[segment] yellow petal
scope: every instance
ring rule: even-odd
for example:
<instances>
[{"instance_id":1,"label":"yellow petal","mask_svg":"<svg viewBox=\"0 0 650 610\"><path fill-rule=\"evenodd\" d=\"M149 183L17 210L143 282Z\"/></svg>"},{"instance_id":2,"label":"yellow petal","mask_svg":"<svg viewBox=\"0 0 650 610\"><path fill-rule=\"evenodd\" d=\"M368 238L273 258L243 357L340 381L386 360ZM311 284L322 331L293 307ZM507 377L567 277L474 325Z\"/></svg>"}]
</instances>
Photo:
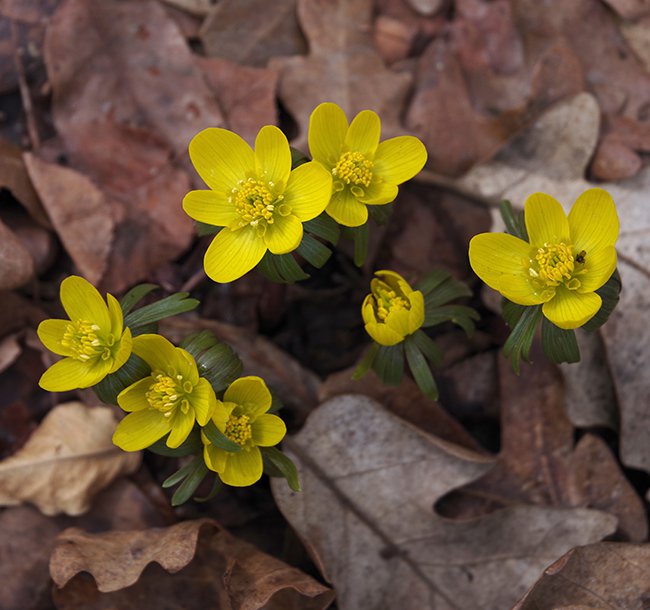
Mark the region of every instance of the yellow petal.
<instances>
[{"instance_id":1,"label":"yellow petal","mask_svg":"<svg viewBox=\"0 0 650 610\"><path fill-rule=\"evenodd\" d=\"M107 300L108 310L110 321L110 332L112 333L116 340L123 335L123 313L120 305L116 298L108 292L106 296Z\"/></svg>"},{"instance_id":2,"label":"yellow petal","mask_svg":"<svg viewBox=\"0 0 650 610\"><path fill-rule=\"evenodd\" d=\"M192 162L199 175L210 188L223 194L228 194L237 184L239 180L246 180L255 170L255 157L252 149L241 137L230 131L219 128L208 128L198 133L191 141L189 145L189 154Z\"/></svg>"},{"instance_id":3,"label":"yellow petal","mask_svg":"<svg viewBox=\"0 0 650 610\"><path fill-rule=\"evenodd\" d=\"M365 328L367 332L373 340L382 345L387 346L395 345L404 340L405 337L383 323L371 323L365 323Z\"/></svg>"},{"instance_id":4,"label":"yellow petal","mask_svg":"<svg viewBox=\"0 0 650 610\"><path fill-rule=\"evenodd\" d=\"M610 246L597 250L593 251L586 255L584 267L587 271L584 275L577 276L581 283L578 292L592 292L604 285L611 276L615 269L617 264L617 254L614 246ZM581 267L577 265L578 271Z\"/></svg>"},{"instance_id":5,"label":"yellow petal","mask_svg":"<svg viewBox=\"0 0 650 610\"><path fill-rule=\"evenodd\" d=\"M610 194L604 190L597 187L586 191L579 196L572 208L568 217L571 236L576 251L586 250L588 257L592 251L610 246L614 246L618 238L619 230L619 221L614 202Z\"/></svg>"},{"instance_id":6,"label":"yellow petal","mask_svg":"<svg viewBox=\"0 0 650 610\"><path fill-rule=\"evenodd\" d=\"M237 406L234 402L223 402L217 399L215 408L212 414L211 419L220 431L224 432L226 424L232 412Z\"/></svg>"},{"instance_id":7,"label":"yellow petal","mask_svg":"<svg viewBox=\"0 0 650 610\"><path fill-rule=\"evenodd\" d=\"M549 297L537 293L529 281L525 264L529 261L531 248L529 244L514 236L500 233L484 233L475 236L471 239L469 247L469 259L473 270L486 284L513 302L523 305L532 305L541 303Z\"/></svg>"},{"instance_id":8,"label":"yellow petal","mask_svg":"<svg viewBox=\"0 0 650 610\"><path fill-rule=\"evenodd\" d=\"M398 185L411 179L421 171L427 160L427 152L425 146L419 139L412 136L399 136L380 143L375 155L373 172L377 174L380 178L388 183Z\"/></svg>"},{"instance_id":9,"label":"yellow petal","mask_svg":"<svg viewBox=\"0 0 650 610\"><path fill-rule=\"evenodd\" d=\"M569 290L563 286L559 286L554 297L549 301L543 305L542 311L545 316L557 326L563 329L574 329L580 327L592 318L598 311L602 303L601 297L594 292L584 293Z\"/></svg>"},{"instance_id":10,"label":"yellow petal","mask_svg":"<svg viewBox=\"0 0 650 610\"><path fill-rule=\"evenodd\" d=\"M374 298L372 294L368 294L365 298L362 305L362 317L365 324L372 323L377 323L374 304Z\"/></svg>"},{"instance_id":11,"label":"yellow petal","mask_svg":"<svg viewBox=\"0 0 650 610\"><path fill-rule=\"evenodd\" d=\"M254 407L254 412L258 414L264 413L270 408L272 401L272 397L270 392L264 381L260 377L254 376L246 376L236 380L229 386L224 395L224 401L231 402L242 406L246 405Z\"/></svg>"},{"instance_id":12,"label":"yellow petal","mask_svg":"<svg viewBox=\"0 0 650 610\"><path fill-rule=\"evenodd\" d=\"M524 207L525 222L531 246L539 247L547 243L552 244L569 241L570 237L568 220L560 203L552 197L544 193L536 193L531 195L526 199Z\"/></svg>"},{"instance_id":13,"label":"yellow petal","mask_svg":"<svg viewBox=\"0 0 650 610\"><path fill-rule=\"evenodd\" d=\"M149 376L134 383L123 390L118 394L117 399L118 404L124 411L131 412L138 411L150 407L146 394L149 390L154 381L153 377Z\"/></svg>"},{"instance_id":14,"label":"yellow petal","mask_svg":"<svg viewBox=\"0 0 650 610\"><path fill-rule=\"evenodd\" d=\"M191 397L191 403L196 415L196 418L200 426L205 426L211 418L215 410L217 403L216 397L213 388L205 378L201 378L193 390Z\"/></svg>"},{"instance_id":15,"label":"yellow petal","mask_svg":"<svg viewBox=\"0 0 650 610\"><path fill-rule=\"evenodd\" d=\"M359 201L367 205L383 205L394 201L398 193L398 188L395 184L391 184L387 182L379 181L375 181L368 187L363 189L364 195L359 197Z\"/></svg>"},{"instance_id":16,"label":"yellow petal","mask_svg":"<svg viewBox=\"0 0 650 610\"><path fill-rule=\"evenodd\" d=\"M187 413L183 413L181 409L177 408L171 418L171 431L168 438L166 440L166 445L171 448L177 448L187 439L195 423L195 414L192 408Z\"/></svg>"},{"instance_id":17,"label":"yellow petal","mask_svg":"<svg viewBox=\"0 0 650 610\"><path fill-rule=\"evenodd\" d=\"M405 309L395 310L389 312L384 321L384 324L397 333L403 338L410 334L409 325L409 310Z\"/></svg>"},{"instance_id":18,"label":"yellow petal","mask_svg":"<svg viewBox=\"0 0 650 610\"><path fill-rule=\"evenodd\" d=\"M262 414L252 423L252 440L256 445L265 447L277 445L286 434L286 425L280 417L272 414Z\"/></svg>"},{"instance_id":19,"label":"yellow petal","mask_svg":"<svg viewBox=\"0 0 650 610\"><path fill-rule=\"evenodd\" d=\"M183 348L177 347L175 349L176 359L178 364L176 366L180 374L193 385L196 385L199 381L199 375L198 368L193 356Z\"/></svg>"},{"instance_id":20,"label":"yellow petal","mask_svg":"<svg viewBox=\"0 0 650 610\"><path fill-rule=\"evenodd\" d=\"M264 237L264 242L267 248L274 254L283 254L291 252L297 248L302 240L303 232L303 228L302 224L298 218L292 214L285 216L281 216L277 213L274 218L274 223L268 225Z\"/></svg>"},{"instance_id":21,"label":"yellow petal","mask_svg":"<svg viewBox=\"0 0 650 610\"><path fill-rule=\"evenodd\" d=\"M345 145L346 149L354 152L360 152L369 159L373 158L379 144L381 129L381 124L379 116L374 112L370 110L363 110L354 118L349 127L345 137Z\"/></svg>"},{"instance_id":22,"label":"yellow petal","mask_svg":"<svg viewBox=\"0 0 650 610\"><path fill-rule=\"evenodd\" d=\"M248 450L243 450L229 455L224 468L222 472L219 472L219 476L223 482L229 485L240 487L252 485L261 478L263 470L263 465L260 451L256 446Z\"/></svg>"},{"instance_id":23,"label":"yellow petal","mask_svg":"<svg viewBox=\"0 0 650 610\"><path fill-rule=\"evenodd\" d=\"M89 282L78 276L69 276L61 282L60 293L61 301L66 312L72 321L85 320L94 324L98 325L103 332L109 332L111 325L107 306L100 294Z\"/></svg>"},{"instance_id":24,"label":"yellow petal","mask_svg":"<svg viewBox=\"0 0 650 610\"><path fill-rule=\"evenodd\" d=\"M119 342L119 347L117 351L114 355L113 362L111 367L109 373L115 372L125 364L129 358L132 352L132 337L130 329L126 328Z\"/></svg>"},{"instance_id":25,"label":"yellow petal","mask_svg":"<svg viewBox=\"0 0 650 610\"><path fill-rule=\"evenodd\" d=\"M407 297L411 305L411 309L409 313L409 321L408 334L412 334L421 327L424 321L425 313L425 306L423 294L419 291L413 291Z\"/></svg>"},{"instance_id":26,"label":"yellow petal","mask_svg":"<svg viewBox=\"0 0 650 610\"><path fill-rule=\"evenodd\" d=\"M310 153L313 159L322 163L330 170L337 163L343 149L345 137L348 127L348 122L344 112L340 107L333 103L326 102L317 106L310 116L308 136Z\"/></svg>"},{"instance_id":27,"label":"yellow petal","mask_svg":"<svg viewBox=\"0 0 650 610\"><path fill-rule=\"evenodd\" d=\"M110 364L100 359L93 363L83 362L69 358L65 358L55 363L48 369L44 372L39 381L40 387L51 392L60 392L90 387L96 384L104 378L109 372Z\"/></svg>"},{"instance_id":28,"label":"yellow petal","mask_svg":"<svg viewBox=\"0 0 650 610\"><path fill-rule=\"evenodd\" d=\"M235 209L233 202L227 200L229 195L226 191L200 190L190 191L183 199L183 208L187 215L195 220L215 226L229 226L240 218Z\"/></svg>"},{"instance_id":29,"label":"yellow petal","mask_svg":"<svg viewBox=\"0 0 650 610\"><path fill-rule=\"evenodd\" d=\"M175 346L165 338L156 334L143 334L134 338L132 346L133 352L147 363L153 371L166 371L172 367L178 368L178 359Z\"/></svg>"},{"instance_id":30,"label":"yellow petal","mask_svg":"<svg viewBox=\"0 0 650 610\"><path fill-rule=\"evenodd\" d=\"M216 282L224 283L233 281L243 276L257 265L264 255L267 249L262 238L257 233L254 227L247 226L237 231L232 231L228 228L222 229L215 237L204 256L204 265L207 275Z\"/></svg>"},{"instance_id":31,"label":"yellow petal","mask_svg":"<svg viewBox=\"0 0 650 610\"><path fill-rule=\"evenodd\" d=\"M206 466L211 470L215 472L222 472L225 468L229 453L216 447L208 442L209 443L204 445L204 451L203 455ZM202 434L202 438L207 438Z\"/></svg>"},{"instance_id":32,"label":"yellow petal","mask_svg":"<svg viewBox=\"0 0 650 610\"><path fill-rule=\"evenodd\" d=\"M286 185L291 169L292 162L289 144L286 137L278 127L271 125L266 125L259 131L255 143L255 150L256 170L257 176L265 181L270 181L282 188Z\"/></svg>"},{"instance_id":33,"label":"yellow petal","mask_svg":"<svg viewBox=\"0 0 650 610\"><path fill-rule=\"evenodd\" d=\"M332 189L332 180L331 173L326 170L323 165L316 162L309 162L300 166L291 172L284 195L284 203L290 207L292 212L300 221L305 222L314 218L324 211L330 201Z\"/></svg>"},{"instance_id":34,"label":"yellow petal","mask_svg":"<svg viewBox=\"0 0 650 610\"><path fill-rule=\"evenodd\" d=\"M46 348L56 354L64 356L75 356L75 353L70 349L61 345L61 341L66 331L67 326L71 323L69 320L49 319L41 322L38 327L37 332L39 338Z\"/></svg>"},{"instance_id":35,"label":"yellow petal","mask_svg":"<svg viewBox=\"0 0 650 610\"><path fill-rule=\"evenodd\" d=\"M343 190L334 192L330 201L326 209L327 214L340 224L349 227L354 227L364 225L368 218L368 212L366 206L358 201L348 188L344 188Z\"/></svg>"},{"instance_id":36,"label":"yellow petal","mask_svg":"<svg viewBox=\"0 0 650 610\"><path fill-rule=\"evenodd\" d=\"M156 409L150 408L128 414L118 425L113 435L113 443L125 451L136 451L147 448L167 434L171 428L171 421Z\"/></svg>"}]
</instances>

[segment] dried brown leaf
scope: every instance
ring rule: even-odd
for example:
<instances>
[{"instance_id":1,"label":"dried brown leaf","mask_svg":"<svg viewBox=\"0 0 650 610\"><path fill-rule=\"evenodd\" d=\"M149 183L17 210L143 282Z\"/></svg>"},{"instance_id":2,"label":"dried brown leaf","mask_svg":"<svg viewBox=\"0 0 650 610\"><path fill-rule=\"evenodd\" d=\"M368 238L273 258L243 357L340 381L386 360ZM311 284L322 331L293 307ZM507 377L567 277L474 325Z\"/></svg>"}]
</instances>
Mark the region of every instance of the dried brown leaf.
<instances>
[{"instance_id":1,"label":"dried brown leaf","mask_svg":"<svg viewBox=\"0 0 650 610\"><path fill-rule=\"evenodd\" d=\"M102 407L88 407L76 401L57 406L46 417L21 450L14 455L0 462L0 505L11 506L26 502L34 503L46 516L62 513L77 515L87 511L94 496L116 478L136 470L140 462L140 454L123 452L113 445L111 438L117 422L112 410Z\"/></svg>"},{"instance_id":2,"label":"dried brown leaf","mask_svg":"<svg viewBox=\"0 0 650 610\"><path fill-rule=\"evenodd\" d=\"M93 536L75 528L62 532L52 555L50 569L53 580L62 590L56 593L57 606L65 610L77 607L80 601L94 589L95 608L136 608L145 593L149 605L164 609L176 607L180 604L189 609L211 607L257 610L261 608L291 607L294 603L307 610L325 609L333 600L333 593L306 575L259 551L252 546L233 537L210 519L181 522L165 529L151 529L134 532L110 532ZM81 572L90 572L97 585L92 586ZM160 565L168 574L148 564L155 563Z\"/></svg>"},{"instance_id":3,"label":"dried brown leaf","mask_svg":"<svg viewBox=\"0 0 650 610\"><path fill-rule=\"evenodd\" d=\"M650 13L650 1L646 0L603 0L608 4L623 18L629 20L637 19Z\"/></svg>"},{"instance_id":4,"label":"dried brown leaf","mask_svg":"<svg viewBox=\"0 0 650 610\"><path fill-rule=\"evenodd\" d=\"M556 608L560 610L583 610L607 608L626 610L645 610L650 600L650 545L602 542L571 550L547 568L537 582L515 606L512 610L537 610L543 608Z\"/></svg>"},{"instance_id":5,"label":"dried brown leaf","mask_svg":"<svg viewBox=\"0 0 650 610\"><path fill-rule=\"evenodd\" d=\"M32 257L18 237L0 219L0 290L10 290L21 286L28 282L34 275L34 263Z\"/></svg>"},{"instance_id":6,"label":"dried brown leaf","mask_svg":"<svg viewBox=\"0 0 650 610\"><path fill-rule=\"evenodd\" d=\"M585 509L566 510L525 506L510 507L477 520L453 522L437 516L432 508L437 499L455 487L476 479L490 468L491 460L423 433L384 410L379 404L363 396L343 396L330 400L315 410L299 434L285 441L284 448L298 464L303 490L296 494L273 482L273 493L282 512L303 539L326 579L334 584L340 610L375 610L387 608L450 610L464 608L498 609L510 606L531 582L530 576L571 547L600 539L615 530L615 519L609 515Z\"/></svg>"},{"instance_id":7,"label":"dried brown leaf","mask_svg":"<svg viewBox=\"0 0 650 610\"><path fill-rule=\"evenodd\" d=\"M309 55L275 60L270 64L280 69L279 97L298 124L300 131L296 145L304 148L306 144L308 120L313 109L323 101L336 102L346 113L349 118L363 109L375 110L381 117L383 135L396 135L400 130L400 117L411 79L409 74L393 72L385 67L382 60L373 47L371 31L373 5L372 0L359 0L351 3L346 0L298 0L298 14L302 28L309 41Z\"/></svg>"},{"instance_id":8,"label":"dried brown leaf","mask_svg":"<svg viewBox=\"0 0 650 610\"><path fill-rule=\"evenodd\" d=\"M203 17L207 16L218 0L162 0L167 4L196 16Z\"/></svg>"},{"instance_id":9,"label":"dried brown leaf","mask_svg":"<svg viewBox=\"0 0 650 610\"><path fill-rule=\"evenodd\" d=\"M55 229L68 253L83 276L96 285L104 274L114 234L114 221L112 216L110 199L93 184L87 177L72 169L49 163L30 153L25 153L25 164L35 187L40 194L44 205Z\"/></svg>"}]
</instances>

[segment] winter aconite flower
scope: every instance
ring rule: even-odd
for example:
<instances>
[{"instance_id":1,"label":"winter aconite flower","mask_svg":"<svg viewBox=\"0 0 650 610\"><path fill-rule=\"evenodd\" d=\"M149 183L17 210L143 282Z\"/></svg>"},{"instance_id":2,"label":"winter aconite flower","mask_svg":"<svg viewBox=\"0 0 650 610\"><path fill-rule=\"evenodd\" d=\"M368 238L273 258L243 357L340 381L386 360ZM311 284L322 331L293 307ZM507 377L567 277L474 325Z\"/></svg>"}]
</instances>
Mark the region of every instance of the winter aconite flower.
<instances>
[{"instance_id":1,"label":"winter aconite flower","mask_svg":"<svg viewBox=\"0 0 650 610\"><path fill-rule=\"evenodd\" d=\"M195 360L186 350L176 347L163 337L155 334L143 334L133 339L133 352L150 366L151 374L126 388L117 396L119 407L130 413L117 425L112 441L125 451L135 451L148 447L169 433L166 443L169 448L176 448L186 440L196 421L202 426L207 424L216 406L216 398L213 388L205 378L200 377Z\"/></svg>"},{"instance_id":2,"label":"winter aconite flower","mask_svg":"<svg viewBox=\"0 0 650 610\"><path fill-rule=\"evenodd\" d=\"M371 281L371 293L365 297L362 307L362 315L367 333L378 343L385 346L390 346L398 344L421 327L424 321L424 298L422 292L412 289L402 276L393 271L383 270L375 272L376 277Z\"/></svg>"},{"instance_id":3,"label":"winter aconite flower","mask_svg":"<svg viewBox=\"0 0 650 610\"><path fill-rule=\"evenodd\" d=\"M130 329L124 328L122 311L118 301L108 293L106 303L97 290L86 280L77 276L70 276L63 280L60 289L60 298L69 320L49 319L40 323L37 332L42 343L51 351L65 357L52 365L42 376L38 384L44 389L54 393L93 386L122 366L130 356L132 342Z\"/></svg>"},{"instance_id":4,"label":"winter aconite flower","mask_svg":"<svg viewBox=\"0 0 650 610\"><path fill-rule=\"evenodd\" d=\"M423 167L427 159L427 152L421 141L412 136L400 136L380 142L381 123L378 114L369 110L361 111L349 125L343 109L333 103L322 103L313 111L310 118L308 138L310 151L313 159L323 165L332 175L334 182L332 197L325 211L341 225L352 227L364 225L368 217L367 205L382 205L392 202L398 194L398 185L414 177Z\"/></svg>"},{"instance_id":5,"label":"winter aconite flower","mask_svg":"<svg viewBox=\"0 0 650 610\"><path fill-rule=\"evenodd\" d=\"M269 447L278 444L286 434L286 426L280 417L267 413L272 403L271 393L262 379L254 376L238 378L227 388L222 401L218 401L212 420L219 430L229 439L240 445L242 449L238 452L229 452L212 445L206 436L202 435L204 446L204 459L207 467L218 473L221 480L228 485L237 486L246 486L251 485L260 479L263 471L262 457L259 447Z\"/></svg>"},{"instance_id":6,"label":"winter aconite flower","mask_svg":"<svg viewBox=\"0 0 650 610\"><path fill-rule=\"evenodd\" d=\"M196 220L223 228L215 237L205 255L204 264L207 275L216 282L230 282L242 276L256 266L268 250L273 254L287 254L299 247L303 234L302 223L317 217L325 208L331 196L331 177L318 163L308 162L291 171L292 161L288 141L282 132L274 126L265 126L258 133L255 144L255 151L239 136L225 129L211 128L203 130L192 139L189 146L190 157L198 173L211 190L199 190L188 193L182 202L185 212Z\"/></svg>"},{"instance_id":7,"label":"winter aconite flower","mask_svg":"<svg viewBox=\"0 0 650 610\"><path fill-rule=\"evenodd\" d=\"M617 260L615 246L619 231L619 222L614 203L610 195L602 189L596 188L586 191L577 199L567 217L560 203L547 194L537 193L528 197L524 206L525 223L529 239L528 243L512 235L495 233L486 233L475 236L470 242L469 255L472 268L483 281L512 302L525 306L543 304L542 313L555 325L563 329L574 329L583 325L595 315L601 306L601 297L594 292L605 284L616 268Z\"/></svg>"}]
</instances>

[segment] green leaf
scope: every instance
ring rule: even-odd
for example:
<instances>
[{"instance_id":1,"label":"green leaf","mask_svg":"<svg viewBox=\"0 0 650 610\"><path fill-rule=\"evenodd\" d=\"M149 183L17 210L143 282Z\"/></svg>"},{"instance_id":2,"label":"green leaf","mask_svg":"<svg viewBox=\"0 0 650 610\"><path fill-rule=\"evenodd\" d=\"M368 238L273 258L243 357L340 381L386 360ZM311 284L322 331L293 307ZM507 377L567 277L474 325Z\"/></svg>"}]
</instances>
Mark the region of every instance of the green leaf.
<instances>
[{"instance_id":1,"label":"green leaf","mask_svg":"<svg viewBox=\"0 0 650 610\"><path fill-rule=\"evenodd\" d=\"M298 149L292 146L290 147L292 162L292 170L303 164L309 162L309 159L307 155Z\"/></svg>"},{"instance_id":2,"label":"green leaf","mask_svg":"<svg viewBox=\"0 0 650 610\"><path fill-rule=\"evenodd\" d=\"M209 493L205 496L197 497L193 497L194 501L201 503L206 502L214 498L223 486L223 484L217 474L214 479L212 487Z\"/></svg>"},{"instance_id":3,"label":"green leaf","mask_svg":"<svg viewBox=\"0 0 650 610\"><path fill-rule=\"evenodd\" d=\"M446 322L451 322L462 328L468 336L472 335L475 329L474 321L478 320L480 316L473 308L460 305L447 305L438 307L425 307L425 319L422 327L429 327Z\"/></svg>"},{"instance_id":4,"label":"green leaf","mask_svg":"<svg viewBox=\"0 0 650 610\"><path fill-rule=\"evenodd\" d=\"M438 400L438 391L437 386L430 369L424 356L416 344L412 337L407 337L404 343L406 359L414 379L417 385L426 396L434 400Z\"/></svg>"},{"instance_id":5,"label":"green leaf","mask_svg":"<svg viewBox=\"0 0 650 610\"><path fill-rule=\"evenodd\" d=\"M524 216L523 212L515 213L509 200L502 200L500 203L500 212L506 226L507 232L527 242L528 238L527 230L525 224Z\"/></svg>"},{"instance_id":6,"label":"green leaf","mask_svg":"<svg viewBox=\"0 0 650 610\"><path fill-rule=\"evenodd\" d=\"M150 375L151 370L148 364L133 353L132 353L126 363L119 369L113 373L108 375L101 381L92 388L100 400L108 404L117 405L117 397L121 391L136 382Z\"/></svg>"},{"instance_id":7,"label":"green leaf","mask_svg":"<svg viewBox=\"0 0 650 610\"><path fill-rule=\"evenodd\" d=\"M527 306L512 330L503 348L503 352L506 357L510 358L513 369L518 375L520 369L520 363L523 356L524 361L529 361L529 355L533 339L542 314L541 305Z\"/></svg>"},{"instance_id":8,"label":"green leaf","mask_svg":"<svg viewBox=\"0 0 650 610\"><path fill-rule=\"evenodd\" d=\"M303 238L297 250L297 251L308 263L317 268L321 268L329 259L332 254L332 251L316 239L307 233L303 233Z\"/></svg>"},{"instance_id":9,"label":"green leaf","mask_svg":"<svg viewBox=\"0 0 650 610\"><path fill-rule=\"evenodd\" d=\"M198 456L191 464L192 467L187 475L172 497L171 502L172 506L178 506L184 503L191 498L209 471L202 457Z\"/></svg>"},{"instance_id":10,"label":"green leaf","mask_svg":"<svg viewBox=\"0 0 650 610\"><path fill-rule=\"evenodd\" d=\"M225 227L221 227L204 223L199 221L195 221L195 226L198 236L201 237L209 235L216 235Z\"/></svg>"},{"instance_id":11,"label":"green leaf","mask_svg":"<svg viewBox=\"0 0 650 610\"><path fill-rule=\"evenodd\" d=\"M412 336L411 341L413 342L429 361L433 365L438 365L442 363L443 359L443 355L442 351L430 337L426 333L421 330L417 330Z\"/></svg>"},{"instance_id":12,"label":"green leaf","mask_svg":"<svg viewBox=\"0 0 650 610\"><path fill-rule=\"evenodd\" d=\"M124 321L125 325L132 329L154 323L166 318L196 309L200 302L196 299L192 298L188 298L189 293L185 292L179 292L171 295L151 304L140 308L130 313L126 316Z\"/></svg>"},{"instance_id":13,"label":"green leaf","mask_svg":"<svg viewBox=\"0 0 650 610\"><path fill-rule=\"evenodd\" d=\"M323 239L335 245L338 243L341 231L339 225L327 214L324 212L317 217L304 223L303 226L305 231Z\"/></svg>"},{"instance_id":14,"label":"green leaf","mask_svg":"<svg viewBox=\"0 0 650 610\"><path fill-rule=\"evenodd\" d=\"M271 392L272 402L271 406L266 413L272 414L270 413L276 413L284 408L284 404L280 398L273 392Z\"/></svg>"},{"instance_id":15,"label":"green leaf","mask_svg":"<svg viewBox=\"0 0 650 610\"><path fill-rule=\"evenodd\" d=\"M268 476L275 477L282 477L286 479L289 486L293 491L297 492L301 491L301 488L296 467L292 460L276 447L260 447L264 466L264 471Z\"/></svg>"},{"instance_id":16,"label":"green leaf","mask_svg":"<svg viewBox=\"0 0 650 610\"><path fill-rule=\"evenodd\" d=\"M602 298L602 304L599 310L582 328L590 332L597 330L606 322L618 303L622 286L621 279L617 269L616 269L608 281L599 289L595 292Z\"/></svg>"},{"instance_id":17,"label":"green leaf","mask_svg":"<svg viewBox=\"0 0 650 610\"><path fill-rule=\"evenodd\" d=\"M440 272L446 276L441 282L439 272L434 274L430 274L421 282L417 285L423 285L425 289L419 288L422 291L425 298L425 307L432 308L444 305L456 299L473 296L471 290L463 283L457 280L446 272Z\"/></svg>"},{"instance_id":18,"label":"green leaf","mask_svg":"<svg viewBox=\"0 0 650 610\"><path fill-rule=\"evenodd\" d=\"M565 362L570 363L580 362L580 351L576 339L574 330L567 330L559 328L551 322L544 316L542 320L541 335L543 350L548 359L557 364Z\"/></svg>"},{"instance_id":19,"label":"green leaf","mask_svg":"<svg viewBox=\"0 0 650 610\"><path fill-rule=\"evenodd\" d=\"M527 306L516 304L503 297L501 305L502 307L502 316L507 325L512 329L517 323L524 312Z\"/></svg>"},{"instance_id":20,"label":"green leaf","mask_svg":"<svg viewBox=\"0 0 650 610\"><path fill-rule=\"evenodd\" d=\"M178 448L171 448L166 445L166 441L167 435L153 444L146 448L154 454L170 457L184 457L190 455L197 454L203 450L203 443L201 439L199 428L195 427L185 441Z\"/></svg>"},{"instance_id":21,"label":"green leaf","mask_svg":"<svg viewBox=\"0 0 650 610\"><path fill-rule=\"evenodd\" d=\"M174 473L168 477L162 482L161 487L165 489L169 488L175 485L184 479L192 472L195 467L195 459L186 464Z\"/></svg>"},{"instance_id":22,"label":"green leaf","mask_svg":"<svg viewBox=\"0 0 650 610\"><path fill-rule=\"evenodd\" d=\"M368 211L370 216L374 222L381 226L387 224L393 212L394 207L392 203L391 204L381 205L371 205L367 206Z\"/></svg>"},{"instance_id":23,"label":"green leaf","mask_svg":"<svg viewBox=\"0 0 650 610\"><path fill-rule=\"evenodd\" d=\"M228 438L217 428L213 421L209 421L207 425L202 428L202 431L208 439L215 447L234 453L241 451L241 446Z\"/></svg>"},{"instance_id":24,"label":"green leaf","mask_svg":"<svg viewBox=\"0 0 650 610\"><path fill-rule=\"evenodd\" d=\"M120 305L124 316L126 316L133 308L140 301L149 293L158 288L157 284L141 284L135 286L124 295L120 301Z\"/></svg>"},{"instance_id":25,"label":"green leaf","mask_svg":"<svg viewBox=\"0 0 650 610\"><path fill-rule=\"evenodd\" d=\"M352 375L352 380L358 380L362 378L373 365L375 359L380 348L379 344L373 342L362 358L359 362Z\"/></svg>"},{"instance_id":26,"label":"green leaf","mask_svg":"<svg viewBox=\"0 0 650 610\"><path fill-rule=\"evenodd\" d=\"M274 255L278 269L285 282L290 283L294 283L303 280L310 278L309 274L305 273L295 259L291 254L283 254L281 255Z\"/></svg>"},{"instance_id":27,"label":"green leaf","mask_svg":"<svg viewBox=\"0 0 650 610\"><path fill-rule=\"evenodd\" d=\"M404 365L403 342L393 346L380 346L373 362L372 367L382 381L388 385L397 386L401 383L403 375Z\"/></svg>"},{"instance_id":28,"label":"green leaf","mask_svg":"<svg viewBox=\"0 0 650 610\"><path fill-rule=\"evenodd\" d=\"M256 267L266 278L275 283L286 283L279 271L274 257L268 250Z\"/></svg>"},{"instance_id":29,"label":"green leaf","mask_svg":"<svg viewBox=\"0 0 650 610\"><path fill-rule=\"evenodd\" d=\"M369 239L368 223L366 222L365 224L351 229L354 245L354 262L357 267L362 267L366 260L368 248L368 237Z\"/></svg>"},{"instance_id":30,"label":"green leaf","mask_svg":"<svg viewBox=\"0 0 650 610\"><path fill-rule=\"evenodd\" d=\"M217 393L223 391L236 379L242 374L243 365L238 355L229 345L219 341L211 331L205 330L186 337L181 344L195 359L200 375L208 380Z\"/></svg>"}]
</instances>

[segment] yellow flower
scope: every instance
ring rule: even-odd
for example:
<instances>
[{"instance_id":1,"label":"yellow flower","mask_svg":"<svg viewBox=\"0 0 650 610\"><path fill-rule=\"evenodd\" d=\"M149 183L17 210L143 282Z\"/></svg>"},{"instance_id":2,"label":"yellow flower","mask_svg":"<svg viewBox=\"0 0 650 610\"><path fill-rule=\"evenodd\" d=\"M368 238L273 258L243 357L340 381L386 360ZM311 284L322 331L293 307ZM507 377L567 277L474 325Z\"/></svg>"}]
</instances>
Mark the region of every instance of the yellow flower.
<instances>
[{"instance_id":1,"label":"yellow flower","mask_svg":"<svg viewBox=\"0 0 650 610\"><path fill-rule=\"evenodd\" d=\"M117 396L119 407L130 413L118 424L113 437L113 443L126 451L136 451L150 446L168 433L166 445L171 448L179 447L188 437L196 421L202 426L207 424L216 405L216 398L213 388L205 378L200 377L195 360L186 350L176 347L163 337L155 334L143 334L133 339L133 352L150 366L151 374L126 388Z\"/></svg>"},{"instance_id":2,"label":"yellow flower","mask_svg":"<svg viewBox=\"0 0 650 610\"><path fill-rule=\"evenodd\" d=\"M601 297L594 292L606 283L616 268L617 260L615 246L619 231L619 222L614 203L608 192L598 188L585 191L576 201L567 217L560 203L547 194L537 193L528 197L524 206L525 221L530 243L508 234L488 233L477 235L470 241L469 256L472 268L485 283L514 303L529 306L543 304L542 313L555 325L564 329L574 329L583 325L595 315L601 306Z\"/></svg>"},{"instance_id":3,"label":"yellow flower","mask_svg":"<svg viewBox=\"0 0 650 610\"><path fill-rule=\"evenodd\" d=\"M212 445L206 436L202 434L204 446L204 459L207 467L218 473L221 480L231 486L250 486L260 479L263 471L262 457L259 447L270 447L280 442L286 433L286 426L280 417L267 413L272 401L271 394L262 378L252 376L238 378L227 388L222 401L218 401L212 420L219 430L228 438L243 447L240 452L229 452Z\"/></svg>"},{"instance_id":4,"label":"yellow flower","mask_svg":"<svg viewBox=\"0 0 650 610\"><path fill-rule=\"evenodd\" d=\"M98 383L108 375L119 369L128 359L131 353L132 340L130 329L124 328L122 310L117 300L111 295L107 293L107 304L98 292L87 280L77 276L70 276L63 280L60 289L60 300L70 320L49 319L40 323L37 332L40 339L47 349L65 358L52 365L42 376L38 384L44 389L53 392L59 392L90 387Z\"/></svg>"},{"instance_id":5,"label":"yellow flower","mask_svg":"<svg viewBox=\"0 0 650 610\"><path fill-rule=\"evenodd\" d=\"M423 168L427 158L427 152L421 141L412 136L400 136L380 142L381 123L377 114L369 110L360 111L349 126L343 110L334 103L322 103L311 113L308 136L310 152L314 160L320 163L332 174L334 181L333 195L325 211L341 225L352 227L364 225L368 217L367 205L382 205L392 202L398 194L398 185L410 180Z\"/></svg>"},{"instance_id":6,"label":"yellow flower","mask_svg":"<svg viewBox=\"0 0 650 610\"><path fill-rule=\"evenodd\" d=\"M371 282L371 294L367 295L362 305L362 315L366 330L373 340L382 345L389 346L398 344L421 327L424 321L424 298L422 292L412 289L402 276L393 271L383 270L375 272L376 277Z\"/></svg>"},{"instance_id":7,"label":"yellow flower","mask_svg":"<svg viewBox=\"0 0 650 610\"><path fill-rule=\"evenodd\" d=\"M258 134L255 143L255 151L239 136L227 130L216 128L205 129L193 138L189 146L189 154L196 170L211 190L198 190L188 193L183 201L183 208L188 215L198 221L223 228L215 237L205 255L204 264L207 275L217 282L230 282L242 276L256 266L268 250L274 254L287 254L299 247L303 234L302 223L317 217L325 208L331 196L331 177L318 163L308 162L291 171L292 160L288 141L282 132L274 126L264 126Z\"/></svg>"}]
</instances>

